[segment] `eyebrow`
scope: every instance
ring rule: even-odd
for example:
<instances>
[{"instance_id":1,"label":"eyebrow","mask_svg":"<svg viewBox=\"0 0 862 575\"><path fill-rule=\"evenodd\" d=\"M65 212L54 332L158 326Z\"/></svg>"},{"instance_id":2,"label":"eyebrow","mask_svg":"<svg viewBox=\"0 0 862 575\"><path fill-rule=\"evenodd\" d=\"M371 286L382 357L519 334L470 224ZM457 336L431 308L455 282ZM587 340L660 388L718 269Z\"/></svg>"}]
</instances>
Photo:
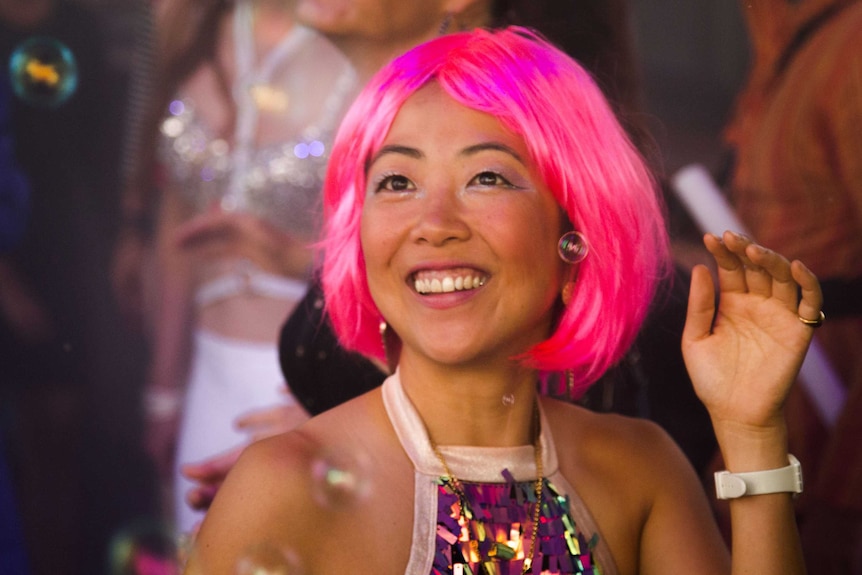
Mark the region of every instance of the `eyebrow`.
<instances>
[{"instance_id":1,"label":"eyebrow","mask_svg":"<svg viewBox=\"0 0 862 575\"><path fill-rule=\"evenodd\" d=\"M493 141L488 141L469 146L459 152L458 156L471 156L489 150L502 152L511 156L522 164L526 165L524 159L511 147L501 143ZM404 155L416 159L420 159L425 156L420 150L407 146L397 144L384 146L367 162L366 169L370 167L383 156L390 154L395 154Z\"/></svg>"}]
</instances>

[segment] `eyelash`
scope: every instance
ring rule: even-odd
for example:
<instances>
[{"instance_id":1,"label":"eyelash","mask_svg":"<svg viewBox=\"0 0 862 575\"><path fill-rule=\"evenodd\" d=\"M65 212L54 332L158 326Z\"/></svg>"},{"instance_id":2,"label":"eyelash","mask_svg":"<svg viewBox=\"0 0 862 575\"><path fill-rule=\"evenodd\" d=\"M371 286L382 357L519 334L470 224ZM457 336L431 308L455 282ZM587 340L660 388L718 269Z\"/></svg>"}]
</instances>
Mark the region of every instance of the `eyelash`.
<instances>
[{"instance_id":1,"label":"eyelash","mask_svg":"<svg viewBox=\"0 0 862 575\"><path fill-rule=\"evenodd\" d=\"M391 172L393 173L384 173L379 175L374 182L374 191L377 192L387 189L387 191L400 192L407 191L412 183L407 177L399 173ZM391 189L391 183L396 179L400 179L407 183L407 189L399 190ZM386 186L390 186L390 188L386 188Z\"/></svg>"},{"instance_id":2,"label":"eyelash","mask_svg":"<svg viewBox=\"0 0 862 575\"><path fill-rule=\"evenodd\" d=\"M399 193L408 191L416 186L411 180L402 174L395 172L381 174L375 179L373 188L375 192L388 191ZM473 185L490 188L491 187L518 188L519 187L511 183L508 179L498 172L491 170L484 170L479 172L469 180L468 186ZM397 180L406 185L405 189L392 189L392 183ZM491 176L494 180L494 183L480 183L480 178Z\"/></svg>"},{"instance_id":3,"label":"eyelash","mask_svg":"<svg viewBox=\"0 0 862 575\"><path fill-rule=\"evenodd\" d=\"M511 183L508 179L501 174L492 170L485 170L476 174L470 181L471 185L474 181L478 185L485 187L498 187L515 188L516 186ZM492 184L479 184L478 179L484 176L492 176L496 181Z\"/></svg>"}]
</instances>

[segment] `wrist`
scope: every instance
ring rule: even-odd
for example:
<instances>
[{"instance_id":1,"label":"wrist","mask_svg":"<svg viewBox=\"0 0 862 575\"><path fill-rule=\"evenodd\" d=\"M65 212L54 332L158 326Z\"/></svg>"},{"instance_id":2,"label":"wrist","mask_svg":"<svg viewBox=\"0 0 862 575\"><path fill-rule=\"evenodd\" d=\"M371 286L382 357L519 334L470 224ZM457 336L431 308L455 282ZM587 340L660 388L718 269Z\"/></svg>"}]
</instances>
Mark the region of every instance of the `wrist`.
<instances>
[{"instance_id":1,"label":"wrist","mask_svg":"<svg viewBox=\"0 0 862 575\"><path fill-rule=\"evenodd\" d=\"M155 421L164 421L174 419L179 413L182 407L183 401L183 396L181 388L168 386L152 386L145 390L143 397L143 405L144 411L148 419Z\"/></svg>"},{"instance_id":2,"label":"wrist","mask_svg":"<svg viewBox=\"0 0 862 575\"><path fill-rule=\"evenodd\" d=\"M786 466L788 453L788 434L786 425L783 421L769 426L754 426L735 424L714 425L715 434L725 466L732 472L758 471Z\"/></svg>"},{"instance_id":3,"label":"wrist","mask_svg":"<svg viewBox=\"0 0 862 575\"><path fill-rule=\"evenodd\" d=\"M788 465L772 469L740 473L732 473L726 470L715 473L715 481L716 495L718 499L734 499L745 496L779 493L790 493L796 496L803 491L803 476L800 462L792 455L788 453Z\"/></svg>"}]
</instances>

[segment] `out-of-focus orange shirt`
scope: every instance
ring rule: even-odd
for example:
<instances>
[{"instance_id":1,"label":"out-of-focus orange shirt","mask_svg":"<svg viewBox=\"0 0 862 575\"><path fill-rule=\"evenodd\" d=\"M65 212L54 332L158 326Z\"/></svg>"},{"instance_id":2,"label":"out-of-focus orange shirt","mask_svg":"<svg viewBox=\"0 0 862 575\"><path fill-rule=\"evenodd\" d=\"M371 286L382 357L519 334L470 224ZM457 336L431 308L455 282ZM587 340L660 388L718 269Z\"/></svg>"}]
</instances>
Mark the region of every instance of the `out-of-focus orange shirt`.
<instances>
[{"instance_id":1,"label":"out-of-focus orange shirt","mask_svg":"<svg viewBox=\"0 0 862 575\"><path fill-rule=\"evenodd\" d=\"M732 200L743 222L759 242L792 258L800 258L821 278L850 278L862 275L862 3L856 2L829 18L795 53L782 73L777 71L780 58L802 24L802 18L790 8L791 2L754 2L748 17L756 55L751 77L725 136L738 153L731 185ZM801 2L809 14L838 2ZM770 8L761 19L767 24L751 21L758 18L757 9Z\"/></svg>"},{"instance_id":2,"label":"out-of-focus orange shirt","mask_svg":"<svg viewBox=\"0 0 862 575\"><path fill-rule=\"evenodd\" d=\"M751 72L724 136L737 155L730 183L731 200L745 225L759 242L791 259L800 259L822 279L848 279L862 277L862 1L808 0L799 3L782 0L753 0L742 2L754 51ZM809 441L810 454L805 487L820 501L862 512L862 371L862 316L828 319L816 335L848 389L848 402L826 443ZM833 11L785 58L799 31L827 10ZM811 437L814 428L797 429L798 437ZM791 441L794 427L805 426L791 419Z\"/></svg>"}]
</instances>

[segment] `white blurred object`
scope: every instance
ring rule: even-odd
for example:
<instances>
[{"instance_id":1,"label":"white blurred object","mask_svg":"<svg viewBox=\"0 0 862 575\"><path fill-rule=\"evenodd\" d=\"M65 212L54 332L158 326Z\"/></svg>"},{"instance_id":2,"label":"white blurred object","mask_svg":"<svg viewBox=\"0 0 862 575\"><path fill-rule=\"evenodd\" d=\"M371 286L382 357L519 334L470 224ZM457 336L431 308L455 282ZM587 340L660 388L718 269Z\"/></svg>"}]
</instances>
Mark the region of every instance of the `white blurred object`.
<instances>
[{"instance_id":1,"label":"white blurred object","mask_svg":"<svg viewBox=\"0 0 862 575\"><path fill-rule=\"evenodd\" d=\"M671 185L675 194L702 231L720 236L726 229L752 236L745 228L707 170L702 165L693 164L682 168L671 177ZM800 380L822 421L829 427L833 427L845 403L846 390L815 337L811 343L799 375Z\"/></svg>"}]
</instances>

